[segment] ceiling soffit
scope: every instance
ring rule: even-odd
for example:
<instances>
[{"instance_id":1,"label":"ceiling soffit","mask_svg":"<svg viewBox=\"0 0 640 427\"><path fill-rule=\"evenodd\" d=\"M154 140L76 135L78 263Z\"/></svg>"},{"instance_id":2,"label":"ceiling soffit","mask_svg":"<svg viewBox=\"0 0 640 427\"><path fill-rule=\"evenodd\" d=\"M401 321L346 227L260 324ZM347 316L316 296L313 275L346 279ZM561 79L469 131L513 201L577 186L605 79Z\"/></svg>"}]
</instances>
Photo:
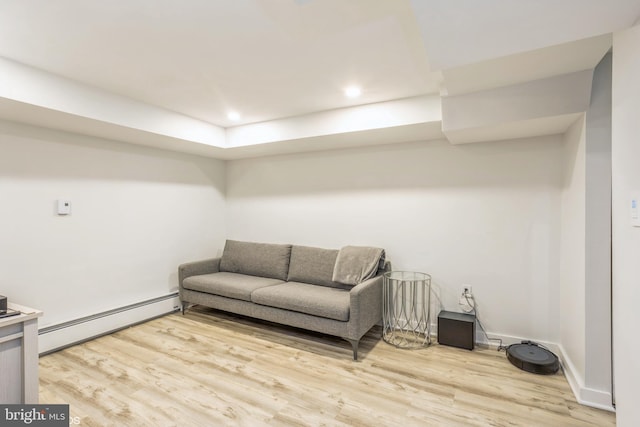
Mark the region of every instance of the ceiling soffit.
<instances>
[{"instance_id":1,"label":"ceiling soffit","mask_svg":"<svg viewBox=\"0 0 640 427\"><path fill-rule=\"evenodd\" d=\"M548 108L546 118L523 106L530 100L535 106L536 93L518 90L541 81L594 68L611 45L610 32L627 27L640 16L638 0L619 0L614 6L598 0L519 2L496 0L479 3L472 0L444 1L299 0L288 2L245 0L224 3L205 0L187 0L189 5L146 1L88 3L77 0L61 0L52 4L26 0L0 3L0 55L12 59L0 61L0 75L13 84L0 88L0 117L7 120L215 157L269 153L362 145L359 136L374 144L443 137L432 129L441 123L450 142L476 142L516 135L519 125L527 137L537 125L541 134L564 131L577 109ZM473 112L474 99L490 96L504 114L483 121L482 111ZM357 101L344 98L340 92L348 81L362 84L365 92ZM523 105L516 116L498 94L515 91ZM242 106L242 122L232 124L225 112ZM573 93L568 99L588 99L588 91L580 86L583 94ZM474 119L455 120L469 109Z\"/></svg>"}]
</instances>

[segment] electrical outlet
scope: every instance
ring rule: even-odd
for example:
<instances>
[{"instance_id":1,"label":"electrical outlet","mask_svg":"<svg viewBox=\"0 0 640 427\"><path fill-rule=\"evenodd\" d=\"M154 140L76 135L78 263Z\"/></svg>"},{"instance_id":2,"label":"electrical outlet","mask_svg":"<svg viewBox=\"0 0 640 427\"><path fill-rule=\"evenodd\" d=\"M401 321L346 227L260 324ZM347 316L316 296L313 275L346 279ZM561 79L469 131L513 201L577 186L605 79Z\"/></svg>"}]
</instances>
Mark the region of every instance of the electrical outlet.
<instances>
[{"instance_id":1,"label":"electrical outlet","mask_svg":"<svg viewBox=\"0 0 640 427\"><path fill-rule=\"evenodd\" d=\"M472 296L472 286L470 285L465 284L463 285L462 286L462 295L471 296Z\"/></svg>"},{"instance_id":2,"label":"electrical outlet","mask_svg":"<svg viewBox=\"0 0 640 427\"><path fill-rule=\"evenodd\" d=\"M463 284L461 288L461 294L458 301L460 307L462 311L466 313L472 313L475 309L475 302L474 297L472 293L472 289L471 285Z\"/></svg>"}]
</instances>

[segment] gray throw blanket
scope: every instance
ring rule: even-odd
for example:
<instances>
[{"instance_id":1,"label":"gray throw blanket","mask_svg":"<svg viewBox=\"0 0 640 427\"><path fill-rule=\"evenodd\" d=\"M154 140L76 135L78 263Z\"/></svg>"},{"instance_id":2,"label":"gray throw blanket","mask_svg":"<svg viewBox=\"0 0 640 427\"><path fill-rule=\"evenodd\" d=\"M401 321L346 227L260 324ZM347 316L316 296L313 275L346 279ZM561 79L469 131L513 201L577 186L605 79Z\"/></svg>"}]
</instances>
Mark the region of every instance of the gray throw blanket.
<instances>
[{"instance_id":1,"label":"gray throw blanket","mask_svg":"<svg viewBox=\"0 0 640 427\"><path fill-rule=\"evenodd\" d=\"M356 285L366 280L375 276L379 268L383 268L385 261L385 253L384 249L371 247L347 246L340 249L335 263L332 280L336 282L348 285Z\"/></svg>"}]
</instances>

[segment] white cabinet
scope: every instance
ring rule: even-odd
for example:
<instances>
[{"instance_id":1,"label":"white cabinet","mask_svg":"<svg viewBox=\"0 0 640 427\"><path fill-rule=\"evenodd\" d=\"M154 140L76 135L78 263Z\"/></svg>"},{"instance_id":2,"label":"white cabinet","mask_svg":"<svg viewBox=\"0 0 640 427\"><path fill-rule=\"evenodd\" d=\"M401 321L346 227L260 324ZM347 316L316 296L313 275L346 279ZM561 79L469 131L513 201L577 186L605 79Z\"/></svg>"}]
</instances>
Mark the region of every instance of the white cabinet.
<instances>
[{"instance_id":1,"label":"white cabinet","mask_svg":"<svg viewBox=\"0 0 640 427\"><path fill-rule=\"evenodd\" d=\"M38 318L42 315L41 311L10 303L8 308L20 311L19 315L4 318L0 318L0 403L7 404L37 404L39 392L38 361Z\"/></svg>"}]
</instances>

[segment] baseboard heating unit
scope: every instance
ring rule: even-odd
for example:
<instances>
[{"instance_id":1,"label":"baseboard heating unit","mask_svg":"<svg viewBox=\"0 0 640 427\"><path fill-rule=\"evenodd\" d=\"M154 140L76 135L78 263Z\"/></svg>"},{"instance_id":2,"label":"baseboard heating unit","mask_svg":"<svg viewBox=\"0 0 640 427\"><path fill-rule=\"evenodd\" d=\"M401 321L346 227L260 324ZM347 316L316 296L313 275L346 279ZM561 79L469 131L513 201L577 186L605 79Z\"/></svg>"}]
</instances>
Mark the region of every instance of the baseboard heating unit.
<instances>
[{"instance_id":1,"label":"baseboard heating unit","mask_svg":"<svg viewBox=\"0 0 640 427\"><path fill-rule=\"evenodd\" d=\"M40 355L44 355L82 342L87 341L148 320L178 311L180 306L178 292L170 294L109 310L58 324L40 328L38 342Z\"/></svg>"}]
</instances>

